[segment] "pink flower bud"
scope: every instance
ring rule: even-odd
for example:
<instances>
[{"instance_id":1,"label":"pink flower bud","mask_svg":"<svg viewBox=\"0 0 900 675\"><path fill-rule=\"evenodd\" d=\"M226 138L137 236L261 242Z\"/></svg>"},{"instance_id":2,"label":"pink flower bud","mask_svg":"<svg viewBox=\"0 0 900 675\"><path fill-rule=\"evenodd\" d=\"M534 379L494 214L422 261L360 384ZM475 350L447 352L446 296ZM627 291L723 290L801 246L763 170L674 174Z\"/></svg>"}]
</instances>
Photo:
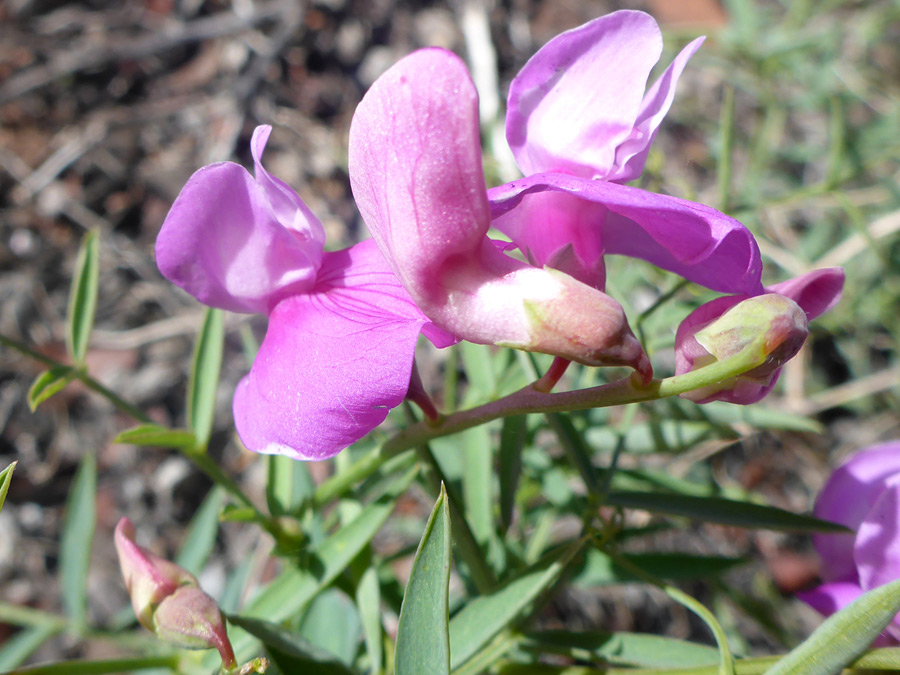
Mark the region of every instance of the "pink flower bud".
<instances>
[{"instance_id":1,"label":"pink flower bud","mask_svg":"<svg viewBox=\"0 0 900 675\"><path fill-rule=\"evenodd\" d=\"M126 516L119 521L115 531L115 544L125 585L131 598L133 608L138 621L146 628L153 630L153 613L161 601L182 586L198 586L195 577L181 567L158 556L138 545L134 542L135 526Z\"/></svg>"},{"instance_id":2,"label":"pink flower bud","mask_svg":"<svg viewBox=\"0 0 900 675\"><path fill-rule=\"evenodd\" d=\"M160 603L153 616L154 631L159 638L182 647L192 649L201 649L214 648L218 650L225 668L234 668L236 664L235 657L228 638L224 619L220 610L214 599L197 587L187 586L179 588Z\"/></svg>"},{"instance_id":3,"label":"pink flower bud","mask_svg":"<svg viewBox=\"0 0 900 675\"><path fill-rule=\"evenodd\" d=\"M714 400L748 403L763 397L773 386L783 365L799 351L808 335L808 316L797 303L783 295L769 293L742 300L738 297L721 298L698 309L680 326L676 339L676 353L678 360L678 372L688 372L734 356L748 349L758 350L761 364L733 378L681 395L685 398L699 402Z\"/></svg>"},{"instance_id":4,"label":"pink flower bud","mask_svg":"<svg viewBox=\"0 0 900 675\"><path fill-rule=\"evenodd\" d=\"M119 521L115 531L115 543L124 580L139 622L162 639L183 647L196 649L213 648L218 650L225 668L234 668L236 664L234 654L228 639L224 619L215 601L198 587L197 579L185 569L158 556L138 545L134 541L135 527L126 516Z\"/></svg>"}]
</instances>

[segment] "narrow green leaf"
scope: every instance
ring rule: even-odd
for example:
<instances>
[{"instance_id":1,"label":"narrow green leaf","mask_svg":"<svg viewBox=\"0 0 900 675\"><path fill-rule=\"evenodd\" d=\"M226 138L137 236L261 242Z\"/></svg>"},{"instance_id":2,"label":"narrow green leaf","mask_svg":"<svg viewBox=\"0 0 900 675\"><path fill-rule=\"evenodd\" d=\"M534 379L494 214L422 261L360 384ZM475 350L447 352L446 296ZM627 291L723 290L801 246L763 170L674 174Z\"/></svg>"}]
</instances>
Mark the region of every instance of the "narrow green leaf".
<instances>
[{"instance_id":1,"label":"narrow green leaf","mask_svg":"<svg viewBox=\"0 0 900 675\"><path fill-rule=\"evenodd\" d=\"M194 435L191 431L180 429L172 429L154 424L142 424L119 433L114 439L113 443L124 443L142 446L155 446L188 450L194 448L197 443Z\"/></svg>"},{"instance_id":2,"label":"narrow green leaf","mask_svg":"<svg viewBox=\"0 0 900 675\"><path fill-rule=\"evenodd\" d=\"M369 566L362 575L357 586L355 598L362 623L365 643L370 665L370 671L372 675L380 675L383 671L383 632L381 618L381 597L377 571L374 566Z\"/></svg>"},{"instance_id":3,"label":"narrow green leaf","mask_svg":"<svg viewBox=\"0 0 900 675\"><path fill-rule=\"evenodd\" d=\"M11 482L13 473L17 465L17 461L15 461L0 472L0 510L2 510Z\"/></svg>"},{"instance_id":4,"label":"narrow green leaf","mask_svg":"<svg viewBox=\"0 0 900 675\"><path fill-rule=\"evenodd\" d=\"M614 491L609 493L607 501L610 505L644 510L667 515L685 517L700 521L736 526L752 529L764 529L795 532L848 532L847 528L841 525L809 516L800 515L775 507L714 497L699 497L683 495L634 491Z\"/></svg>"},{"instance_id":5,"label":"narrow green leaf","mask_svg":"<svg viewBox=\"0 0 900 675\"><path fill-rule=\"evenodd\" d=\"M67 316L67 337L66 342L69 355L76 364L83 363L94 321L96 311L99 280L99 243L97 233L92 231L83 238L77 260L75 272L70 289Z\"/></svg>"},{"instance_id":6,"label":"narrow green leaf","mask_svg":"<svg viewBox=\"0 0 900 675\"><path fill-rule=\"evenodd\" d=\"M214 548L220 522L219 515L225 504L225 490L219 486L214 486L210 491L195 514L186 533L181 548L176 557L174 562L195 575L199 575Z\"/></svg>"},{"instance_id":7,"label":"narrow green leaf","mask_svg":"<svg viewBox=\"0 0 900 675\"><path fill-rule=\"evenodd\" d=\"M900 579L871 590L837 613L827 619L802 643L767 671L765 675L814 675L837 672L857 659L900 611Z\"/></svg>"},{"instance_id":8,"label":"narrow green leaf","mask_svg":"<svg viewBox=\"0 0 900 675\"><path fill-rule=\"evenodd\" d=\"M311 497L315 487L306 464L283 455L271 455L267 458L268 472L266 490L266 498L268 507L271 514L277 516L293 514L299 509L305 499Z\"/></svg>"},{"instance_id":9,"label":"narrow green leaf","mask_svg":"<svg viewBox=\"0 0 900 675\"><path fill-rule=\"evenodd\" d=\"M85 454L72 483L67 499L65 521L62 535L60 553L60 580L63 604L69 618L78 629L83 629L86 625L87 579L96 520L96 502L97 474L96 459L91 452Z\"/></svg>"},{"instance_id":10,"label":"narrow green leaf","mask_svg":"<svg viewBox=\"0 0 900 675\"><path fill-rule=\"evenodd\" d=\"M509 528L512 521L515 502L515 496L521 471L521 455L527 435L527 416L519 415L505 418L501 429L500 438L499 460L500 518L502 531L506 532Z\"/></svg>"},{"instance_id":11,"label":"narrow green leaf","mask_svg":"<svg viewBox=\"0 0 900 675\"><path fill-rule=\"evenodd\" d=\"M611 633L552 630L528 634L528 648L565 654L578 659L600 659L616 664L650 667L682 667L715 666L719 660L718 650L712 647L657 635L623 632Z\"/></svg>"},{"instance_id":12,"label":"narrow green leaf","mask_svg":"<svg viewBox=\"0 0 900 675\"><path fill-rule=\"evenodd\" d=\"M592 462L593 453L583 435L575 426L567 414L555 413L547 413L545 416L560 442L569 460L578 470L587 489L592 494L598 494L600 487L598 473Z\"/></svg>"},{"instance_id":13,"label":"narrow green leaf","mask_svg":"<svg viewBox=\"0 0 900 675\"><path fill-rule=\"evenodd\" d=\"M502 630L517 620L527 611L538 596L558 580L568 564L582 549L584 543L580 541L560 549L489 595L478 597L471 601L454 616L449 629L452 659L450 668L457 669L489 642Z\"/></svg>"},{"instance_id":14,"label":"narrow green leaf","mask_svg":"<svg viewBox=\"0 0 900 675\"><path fill-rule=\"evenodd\" d=\"M742 558L713 556L706 556L678 553L649 552L645 553L622 554L623 558L647 573L669 581L687 581L714 577L746 561ZM570 583L577 586L592 587L618 584L640 580L617 564L609 555L597 549L590 549L586 553L578 571L572 576Z\"/></svg>"},{"instance_id":15,"label":"narrow green leaf","mask_svg":"<svg viewBox=\"0 0 900 675\"><path fill-rule=\"evenodd\" d=\"M449 614L449 583L451 544L449 511L446 494L443 487L426 526L415 557L401 607L395 653L395 675L438 675L450 673Z\"/></svg>"},{"instance_id":16,"label":"narrow green leaf","mask_svg":"<svg viewBox=\"0 0 900 675\"><path fill-rule=\"evenodd\" d=\"M498 387L498 380L490 347L463 341L458 346L461 352L465 373L470 386L469 390L465 396L465 402L469 405L488 400L494 396Z\"/></svg>"},{"instance_id":17,"label":"narrow green leaf","mask_svg":"<svg viewBox=\"0 0 900 675\"><path fill-rule=\"evenodd\" d=\"M195 344L187 400L187 416L189 427L196 437L197 447L203 449L207 447L212 430L215 408L215 397L220 375L224 344L224 312L218 309L208 309Z\"/></svg>"},{"instance_id":18,"label":"narrow green leaf","mask_svg":"<svg viewBox=\"0 0 900 675\"><path fill-rule=\"evenodd\" d=\"M366 506L357 518L325 539L312 550L305 554L301 566L292 565L287 568L248 603L242 612L242 617L261 618L277 622L297 615L317 593L331 584L369 543L393 511L396 498L408 487L418 470L414 468L394 483L386 494ZM232 635L232 643L239 660L246 660L252 656L253 644L247 633ZM209 664L215 664L214 655L209 658Z\"/></svg>"},{"instance_id":19,"label":"narrow green leaf","mask_svg":"<svg viewBox=\"0 0 900 675\"><path fill-rule=\"evenodd\" d=\"M12 670L26 659L46 641L61 631L63 626L43 625L35 625L23 629L11 637L6 639L0 648L0 671Z\"/></svg>"},{"instance_id":20,"label":"narrow green leaf","mask_svg":"<svg viewBox=\"0 0 900 675\"><path fill-rule=\"evenodd\" d=\"M354 671L349 668L331 653L306 640L297 633L265 620L229 615L227 620L246 631L258 639L265 645L270 657L283 673L302 673L306 675L354 675Z\"/></svg>"},{"instance_id":21,"label":"narrow green leaf","mask_svg":"<svg viewBox=\"0 0 900 675\"><path fill-rule=\"evenodd\" d=\"M315 645L337 659L349 668L352 664L362 639L362 625L355 605L342 591L332 588L324 591L313 600L305 611L297 627L298 634L308 642Z\"/></svg>"},{"instance_id":22,"label":"narrow green leaf","mask_svg":"<svg viewBox=\"0 0 900 675\"><path fill-rule=\"evenodd\" d=\"M30 409L34 413L38 405L62 390L79 375L79 370L70 366L58 366L43 372L37 376L28 391L26 399Z\"/></svg>"},{"instance_id":23,"label":"narrow green leaf","mask_svg":"<svg viewBox=\"0 0 900 675\"><path fill-rule=\"evenodd\" d=\"M463 461L462 465L463 495L465 516L476 539L480 546L486 547L490 539L494 538L492 484L494 474L492 456L492 445L488 425L481 425L463 432L460 436Z\"/></svg>"}]
</instances>

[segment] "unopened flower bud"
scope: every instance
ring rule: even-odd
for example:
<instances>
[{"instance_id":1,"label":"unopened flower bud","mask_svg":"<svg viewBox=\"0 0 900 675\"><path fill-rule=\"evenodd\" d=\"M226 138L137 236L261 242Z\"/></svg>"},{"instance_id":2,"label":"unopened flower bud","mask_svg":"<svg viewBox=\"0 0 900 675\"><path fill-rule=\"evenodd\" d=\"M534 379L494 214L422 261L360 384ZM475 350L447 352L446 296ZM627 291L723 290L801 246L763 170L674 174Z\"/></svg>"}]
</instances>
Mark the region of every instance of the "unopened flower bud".
<instances>
[{"instance_id":1,"label":"unopened flower bud","mask_svg":"<svg viewBox=\"0 0 900 675\"><path fill-rule=\"evenodd\" d=\"M559 356L590 366L628 366L636 370L646 384L652 377L652 366L641 345L632 332L621 305L611 297L559 271L547 267L543 269L559 284L559 290L554 296L535 302L526 298L523 302L530 327L530 334L533 341L529 349Z\"/></svg>"},{"instance_id":2,"label":"unopened flower bud","mask_svg":"<svg viewBox=\"0 0 900 675\"><path fill-rule=\"evenodd\" d=\"M676 373L685 373L730 358L748 350L757 350L760 364L736 377L681 395L697 402L720 400L743 404L755 402L767 394L775 383L783 365L799 351L808 335L807 315L800 306L788 297L774 293L743 299L738 296L720 298L697 309L681 325L676 336Z\"/></svg>"},{"instance_id":3,"label":"unopened flower bud","mask_svg":"<svg viewBox=\"0 0 900 675\"><path fill-rule=\"evenodd\" d=\"M235 656L228 639L224 619L215 601L199 588L196 578L187 570L148 551L134 542L135 527L127 517L122 517L115 530L115 543L124 580L138 621L162 639L183 647L196 649L215 648L221 655L224 669L236 668Z\"/></svg>"},{"instance_id":4,"label":"unopened flower bud","mask_svg":"<svg viewBox=\"0 0 900 675\"><path fill-rule=\"evenodd\" d=\"M227 635L224 618L215 600L198 587L186 586L178 589L160 603L153 615L154 631L159 638L182 647L190 649L201 649L214 648L218 650L222 659L223 667L232 668L236 666L235 657Z\"/></svg>"}]
</instances>

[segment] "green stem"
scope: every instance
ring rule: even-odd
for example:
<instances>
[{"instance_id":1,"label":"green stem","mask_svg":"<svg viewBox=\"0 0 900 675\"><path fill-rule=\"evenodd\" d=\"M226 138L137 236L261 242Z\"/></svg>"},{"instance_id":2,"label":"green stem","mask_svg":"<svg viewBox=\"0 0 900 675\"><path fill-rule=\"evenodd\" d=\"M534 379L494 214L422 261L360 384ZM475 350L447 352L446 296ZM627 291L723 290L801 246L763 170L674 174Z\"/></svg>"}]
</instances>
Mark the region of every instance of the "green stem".
<instances>
[{"instance_id":1,"label":"green stem","mask_svg":"<svg viewBox=\"0 0 900 675\"><path fill-rule=\"evenodd\" d=\"M343 472L322 483L316 491L311 502L311 506L321 506L351 489L356 484L374 473L390 458L429 442L435 438L457 433L500 418L531 413L563 412L613 406L660 399L681 394L722 382L748 371L762 364L767 356L755 341L738 354L694 371L641 385L631 376L615 382L586 389L566 392L542 393L530 385L501 399L445 416L435 422L427 421L419 422L403 429Z\"/></svg>"},{"instance_id":2,"label":"green stem","mask_svg":"<svg viewBox=\"0 0 900 675\"><path fill-rule=\"evenodd\" d=\"M666 583L650 574L613 550L608 548L606 551L615 563L636 577L663 590L669 597L693 612L707 624L714 636L719 649L720 661L718 668L718 675L735 675L734 661L724 631L715 616L701 603L679 589Z\"/></svg>"},{"instance_id":3,"label":"green stem","mask_svg":"<svg viewBox=\"0 0 900 675\"><path fill-rule=\"evenodd\" d=\"M10 603L0 602L0 622L23 626L47 626L62 629L66 627L69 622L67 618L60 615L28 607L11 604Z\"/></svg>"},{"instance_id":4,"label":"green stem","mask_svg":"<svg viewBox=\"0 0 900 675\"><path fill-rule=\"evenodd\" d=\"M11 671L6 675L103 675L157 668L169 668L175 671L179 665L179 658L177 654L162 655L102 660L73 660L41 665L19 668Z\"/></svg>"},{"instance_id":5,"label":"green stem","mask_svg":"<svg viewBox=\"0 0 900 675\"><path fill-rule=\"evenodd\" d=\"M221 486L239 502L253 511L255 519L280 542L290 537L278 525L259 510L241 489L239 485L222 471L220 467L203 452L182 451L182 453L212 480ZM118 409L140 422L151 424L153 421L147 414L100 383L82 369L77 370L77 379L90 389L107 399ZM50 367L68 367L64 363L40 353L20 342L0 334L0 344L14 349Z\"/></svg>"}]
</instances>

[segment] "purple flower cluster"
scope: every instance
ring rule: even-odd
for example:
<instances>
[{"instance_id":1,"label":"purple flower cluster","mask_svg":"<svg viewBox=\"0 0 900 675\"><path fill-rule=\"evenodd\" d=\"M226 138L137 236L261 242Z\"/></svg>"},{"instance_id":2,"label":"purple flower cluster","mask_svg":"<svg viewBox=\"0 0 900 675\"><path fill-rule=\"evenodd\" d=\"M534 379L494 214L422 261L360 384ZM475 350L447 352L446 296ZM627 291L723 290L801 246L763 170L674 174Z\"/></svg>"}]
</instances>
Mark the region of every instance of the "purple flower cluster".
<instances>
[{"instance_id":1,"label":"purple flower cluster","mask_svg":"<svg viewBox=\"0 0 900 675\"><path fill-rule=\"evenodd\" d=\"M423 49L401 60L377 80L357 109L350 130L349 169L354 196L373 239L339 252L323 252L324 229L297 194L263 168L262 155L271 128L258 126L252 140L254 176L235 163L214 164L195 172L174 204L158 237L157 258L161 273L204 303L233 311L267 314L270 325L258 356L234 397L236 430L248 449L306 459L329 458L376 427L407 394L419 333L441 348L461 340L540 352L592 366L629 365L645 383L652 378L651 362L631 331L621 305L605 292L605 254L639 258L727 296L699 308L678 328L677 373L687 372L716 358L694 336L742 300L772 292L792 300L809 320L830 308L841 295L841 270L824 270L764 289L759 251L752 234L739 222L707 206L623 185L640 175L657 130L672 102L680 73L703 39L690 43L648 89L645 83L663 48L657 22L642 12L620 10L555 37L531 58L510 85L506 133L524 178L487 190L483 173L475 86L462 60L444 49ZM776 380L781 362L703 398L748 403L763 398ZM492 226L512 241L490 239Z\"/></svg>"}]
</instances>

